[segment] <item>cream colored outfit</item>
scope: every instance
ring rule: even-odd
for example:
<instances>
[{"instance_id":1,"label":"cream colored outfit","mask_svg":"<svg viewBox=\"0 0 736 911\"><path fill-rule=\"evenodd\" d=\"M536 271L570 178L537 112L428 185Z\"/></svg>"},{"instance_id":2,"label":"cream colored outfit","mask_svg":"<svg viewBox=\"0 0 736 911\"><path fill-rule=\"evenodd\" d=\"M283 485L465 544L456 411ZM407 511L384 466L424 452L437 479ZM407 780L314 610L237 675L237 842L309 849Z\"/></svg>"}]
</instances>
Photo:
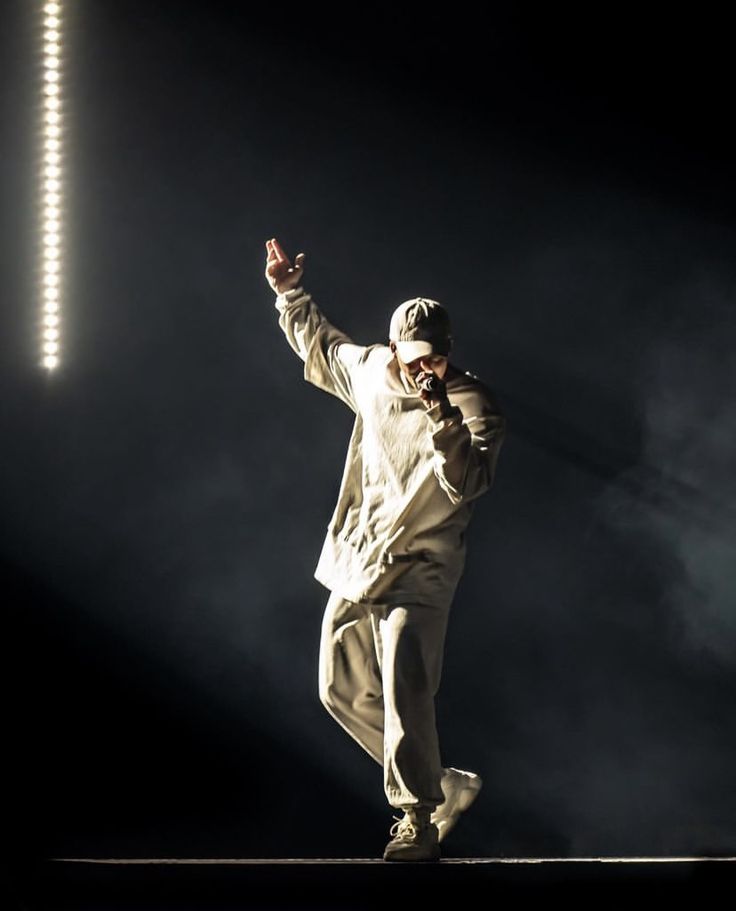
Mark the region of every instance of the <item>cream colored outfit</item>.
<instances>
[{"instance_id":1,"label":"cream colored outfit","mask_svg":"<svg viewBox=\"0 0 736 911\"><path fill-rule=\"evenodd\" d=\"M492 486L506 422L490 389L468 371L445 382L449 402L427 407L399 368L387 344L360 346L330 323L303 287L276 296L279 324L292 348L304 362L304 379L341 399L356 414L340 489L314 575L331 593L322 624L319 676L320 696L327 709L384 769L384 784L389 803L396 808L418 805L434 806L442 801L440 758L433 702L439 685L449 609L465 563L465 532L477 498Z\"/></svg>"}]
</instances>

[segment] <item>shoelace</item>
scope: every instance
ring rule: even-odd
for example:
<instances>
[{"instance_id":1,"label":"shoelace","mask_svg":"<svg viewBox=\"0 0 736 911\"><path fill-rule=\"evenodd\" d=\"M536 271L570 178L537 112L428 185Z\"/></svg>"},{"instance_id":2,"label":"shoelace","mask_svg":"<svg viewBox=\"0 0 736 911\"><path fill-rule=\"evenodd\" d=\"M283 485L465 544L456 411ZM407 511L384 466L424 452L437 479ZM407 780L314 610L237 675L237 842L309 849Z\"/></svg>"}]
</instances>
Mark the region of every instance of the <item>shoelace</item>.
<instances>
[{"instance_id":1,"label":"shoelace","mask_svg":"<svg viewBox=\"0 0 736 911\"><path fill-rule=\"evenodd\" d=\"M393 817L396 821L390 830L389 834L398 840L413 840L417 837L418 830L408 817L401 818Z\"/></svg>"}]
</instances>

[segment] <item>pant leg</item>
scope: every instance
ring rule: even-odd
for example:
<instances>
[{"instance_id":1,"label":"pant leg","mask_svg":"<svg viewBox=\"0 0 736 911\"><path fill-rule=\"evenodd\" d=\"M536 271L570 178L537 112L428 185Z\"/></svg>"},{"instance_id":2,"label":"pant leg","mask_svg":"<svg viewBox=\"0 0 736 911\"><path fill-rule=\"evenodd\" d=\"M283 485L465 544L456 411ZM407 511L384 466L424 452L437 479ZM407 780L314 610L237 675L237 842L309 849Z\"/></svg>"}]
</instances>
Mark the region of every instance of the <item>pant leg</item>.
<instances>
[{"instance_id":1,"label":"pant leg","mask_svg":"<svg viewBox=\"0 0 736 911\"><path fill-rule=\"evenodd\" d=\"M378 644L384 699L384 786L389 805L399 808L422 806L433 809L445 800L441 785L442 770L435 714L435 698L440 683L449 608L411 604L403 606L384 605L380 612L374 610L373 625Z\"/></svg>"},{"instance_id":2,"label":"pant leg","mask_svg":"<svg viewBox=\"0 0 736 911\"><path fill-rule=\"evenodd\" d=\"M381 677L369 605L351 602L332 592L326 606L322 622L319 658L319 692L322 703L339 724L382 766L384 761L384 712Z\"/></svg>"}]
</instances>

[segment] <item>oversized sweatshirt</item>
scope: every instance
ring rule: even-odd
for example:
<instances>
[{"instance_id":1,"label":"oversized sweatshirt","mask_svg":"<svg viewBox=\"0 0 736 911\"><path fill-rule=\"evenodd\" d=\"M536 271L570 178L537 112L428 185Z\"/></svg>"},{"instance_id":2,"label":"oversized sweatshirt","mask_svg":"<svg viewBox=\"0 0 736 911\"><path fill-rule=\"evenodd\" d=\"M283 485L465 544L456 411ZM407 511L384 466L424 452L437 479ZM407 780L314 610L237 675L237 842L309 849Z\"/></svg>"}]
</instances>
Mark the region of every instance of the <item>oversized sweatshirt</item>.
<instances>
[{"instance_id":1,"label":"oversized sweatshirt","mask_svg":"<svg viewBox=\"0 0 736 911\"><path fill-rule=\"evenodd\" d=\"M506 422L493 392L468 370L446 380L447 399L428 408L398 365L389 346L384 344L360 345L328 321L309 294L301 287L277 295L275 305L286 340L304 362L304 379L343 401L355 414L340 490L314 574L319 583L350 601L393 604L414 603L449 606L465 566L465 533L478 497L492 486Z\"/></svg>"}]
</instances>

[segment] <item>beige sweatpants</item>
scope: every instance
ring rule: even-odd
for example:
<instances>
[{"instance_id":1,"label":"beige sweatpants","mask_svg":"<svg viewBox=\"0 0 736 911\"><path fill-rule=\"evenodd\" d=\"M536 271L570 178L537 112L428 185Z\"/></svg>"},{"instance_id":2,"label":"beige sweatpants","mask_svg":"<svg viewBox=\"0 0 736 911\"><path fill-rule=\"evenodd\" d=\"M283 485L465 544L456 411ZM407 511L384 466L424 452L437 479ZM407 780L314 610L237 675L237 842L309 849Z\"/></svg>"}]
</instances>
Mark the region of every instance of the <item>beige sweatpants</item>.
<instances>
[{"instance_id":1,"label":"beige sweatpants","mask_svg":"<svg viewBox=\"0 0 736 911\"><path fill-rule=\"evenodd\" d=\"M338 722L384 768L384 788L389 804L394 807L424 806L432 809L445 799L440 786L442 770L435 716L435 698L440 682L449 609L413 604L399 606L351 602L332 592L326 606L322 623L319 663L319 693L323 705Z\"/></svg>"}]
</instances>

